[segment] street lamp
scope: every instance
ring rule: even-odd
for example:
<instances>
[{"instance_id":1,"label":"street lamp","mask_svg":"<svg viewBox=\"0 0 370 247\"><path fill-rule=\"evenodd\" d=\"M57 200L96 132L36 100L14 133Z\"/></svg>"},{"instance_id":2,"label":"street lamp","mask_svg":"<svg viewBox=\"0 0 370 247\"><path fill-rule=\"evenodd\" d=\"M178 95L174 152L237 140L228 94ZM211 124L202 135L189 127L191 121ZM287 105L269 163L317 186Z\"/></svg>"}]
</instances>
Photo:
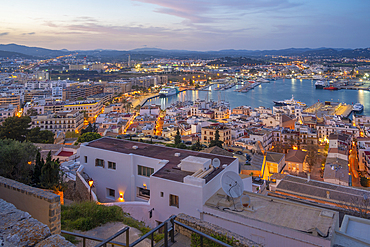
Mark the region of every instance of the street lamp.
<instances>
[{"instance_id":1,"label":"street lamp","mask_svg":"<svg viewBox=\"0 0 370 247\"><path fill-rule=\"evenodd\" d=\"M88 183L90 187L90 193L89 191L90 197L90 202L91 200L91 189L92 187L94 182L92 178L88 181Z\"/></svg>"}]
</instances>

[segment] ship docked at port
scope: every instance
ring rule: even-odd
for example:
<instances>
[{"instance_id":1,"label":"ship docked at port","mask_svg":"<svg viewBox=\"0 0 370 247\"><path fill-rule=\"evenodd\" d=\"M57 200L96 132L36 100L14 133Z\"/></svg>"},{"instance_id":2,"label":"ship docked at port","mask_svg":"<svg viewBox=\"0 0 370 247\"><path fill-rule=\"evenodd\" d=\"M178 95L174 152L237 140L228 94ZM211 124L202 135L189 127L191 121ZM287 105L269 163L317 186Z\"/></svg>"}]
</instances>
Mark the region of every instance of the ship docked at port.
<instances>
[{"instance_id":1,"label":"ship docked at port","mask_svg":"<svg viewBox=\"0 0 370 247\"><path fill-rule=\"evenodd\" d=\"M297 105L305 107L307 105L304 102L296 101L293 96L293 94L291 99L290 99L278 101L273 101L276 106L280 106L293 105Z\"/></svg>"},{"instance_id":2,"label":"ship docked at port","mask_svg":"<svg viewBox=\"0 0 370 247\"><path fill-rule=\"evenodd\" d=\"M166 97L178 94L179 92L179 91L178 87L165 87L160 90L159 95L161 97Z\"/></svg>"}]
</instances>

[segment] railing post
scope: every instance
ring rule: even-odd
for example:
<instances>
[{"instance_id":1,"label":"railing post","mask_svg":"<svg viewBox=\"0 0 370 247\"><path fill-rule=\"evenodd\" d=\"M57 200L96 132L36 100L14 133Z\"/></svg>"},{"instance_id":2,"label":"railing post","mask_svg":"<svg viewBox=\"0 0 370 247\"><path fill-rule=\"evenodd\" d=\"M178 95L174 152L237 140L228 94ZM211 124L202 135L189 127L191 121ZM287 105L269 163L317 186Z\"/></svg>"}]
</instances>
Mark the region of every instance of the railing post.
<instances>
[{"instance_id":1,"label":"railing post","mask_svg":"<svg viewBox=\"0 0 370 247\"><path fill-rule=\"evenodd\" d=\"M168 226L167 221L165 221L164 228L164 247L168 247Z\"/></svg>"},{"instance_id":2,"label":"railing post","mask_svg":"<svg viewBox=\"0 0 370 247\"><path fill-rule=\"evenodd\" d=\"M126 247L129 247L129 228L126 232Z\"/></svg>"},{"instance_id":3,"label":"railing post","mask_svg":"<svg viewBox=\"0 0 370 247\"><path fill-rule=\"evenodd\" d=\"M174 237L175 227L174 218L173 216L170 220L172 227L171 232L170 230L170 234L171 242L173 243L175 242Z\"/></svg>"},{"instance_id":4,"label":"railing post","mask_svg":"<svg viewBox=\"0 0 370 247\"><path fill-rule=\"evenodd\" d=\"M200 247L203 247L203 237L204 236L200 235Z\"/></svg>"},{"instance_id":5,"label":"railing post","mask_svg":"<svg viewBox=\"0 0 370 247\"><path fill-rule=\"evenodd\" d=\"M152 232L151 235L151 247L154 247L154 232Z\"/></svg>"},{"instance_id":6,"label":"railing post","mask_svg":"<svg viewBox=\"0 0 370 247\"><path fill-rule=\"evenodd\" d=\"M83 247L86 247L86 238L83 238Z\"/></svg>"}]
</instances>

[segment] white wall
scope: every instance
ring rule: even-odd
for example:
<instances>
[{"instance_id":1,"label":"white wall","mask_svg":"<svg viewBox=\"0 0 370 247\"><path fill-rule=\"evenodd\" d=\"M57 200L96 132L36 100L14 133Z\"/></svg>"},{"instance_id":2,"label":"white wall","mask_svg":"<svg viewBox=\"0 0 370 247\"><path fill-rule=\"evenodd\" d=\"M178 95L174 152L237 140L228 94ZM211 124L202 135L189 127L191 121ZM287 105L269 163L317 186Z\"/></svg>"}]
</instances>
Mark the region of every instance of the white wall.
<instances>
[{"instance_id":1,"label":"white wall","mask_svg":"<svg viewBox=\"0 0 370 247\"><path fill-rule=\"evenodd\" d=\"M82 145L80 150L81 154L81 164L85 166L85 171L94 181L94 185L96 188L96 193L100 202L109 202L118 201L120 193L124 193L124 200L127 201L144 200L137 197L137 187L143 188L144 182L147 186L147 189L150 189L150 178L145 176L138 175L137 166L140 165L153 168L155 172L162 167L166 163L160 163L162 160L130 154L126 154L90 147ZM116 193L115 198L107 198L107 188L114 189ZM105 168L95 166L95 159L103 159L105 162ZM108 161L115 162L116 164L116 170L108 169ZM87 163L85 163L84 155L88 157Z\"/></svg>"}]
</instances>

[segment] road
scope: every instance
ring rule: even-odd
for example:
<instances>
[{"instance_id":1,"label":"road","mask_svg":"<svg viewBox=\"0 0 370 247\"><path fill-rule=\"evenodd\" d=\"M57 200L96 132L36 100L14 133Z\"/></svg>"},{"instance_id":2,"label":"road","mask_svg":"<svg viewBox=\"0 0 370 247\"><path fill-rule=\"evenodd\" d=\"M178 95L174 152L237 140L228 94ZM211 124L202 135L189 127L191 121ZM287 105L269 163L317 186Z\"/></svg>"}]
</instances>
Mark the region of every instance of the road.
<instances>
[{"instance_id":1,"label":"road","mask_svg":"<svg viewBox=\"0 0 370 247\"><path fill-rule=\"evenodd\" d=\"M349 171L351 174L352 182L352 186L357 187L361 187L358 171L359 165L358 166L357 148L355 145L353 145L351 150L350 151L348 165L349 163Z\"/></svg>"}]
</instances>

